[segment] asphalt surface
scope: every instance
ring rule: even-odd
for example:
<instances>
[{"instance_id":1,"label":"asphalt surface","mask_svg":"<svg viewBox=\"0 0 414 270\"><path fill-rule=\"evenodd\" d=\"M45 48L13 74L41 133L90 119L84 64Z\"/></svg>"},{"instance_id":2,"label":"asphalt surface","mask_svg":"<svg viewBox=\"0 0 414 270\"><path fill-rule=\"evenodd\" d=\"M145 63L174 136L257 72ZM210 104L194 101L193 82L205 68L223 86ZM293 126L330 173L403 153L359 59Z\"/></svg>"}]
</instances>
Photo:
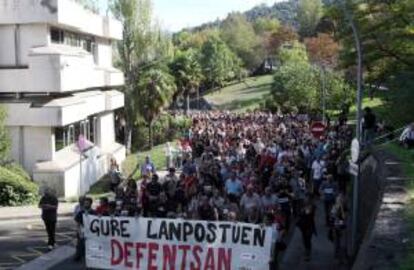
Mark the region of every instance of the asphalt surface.
<instances>
[{"instance_id":1,"label":"asphalt surface","mask_svg":"<svg viewBox=\"0 0 414 270\"><path fill-rule=\"evenodd\" d=\"M19 220L13 219L0 222L0 270L5 270L14 269L48 252L47 245L47 235L42 220L40 218L23 219ZM69 216L65 217L59 217L56 230L56 246L60 246L70 244L74 241L76 233L76 227L72 217ZM70 268L74 270L78 268Z\"/></svg>"}]
</instances>

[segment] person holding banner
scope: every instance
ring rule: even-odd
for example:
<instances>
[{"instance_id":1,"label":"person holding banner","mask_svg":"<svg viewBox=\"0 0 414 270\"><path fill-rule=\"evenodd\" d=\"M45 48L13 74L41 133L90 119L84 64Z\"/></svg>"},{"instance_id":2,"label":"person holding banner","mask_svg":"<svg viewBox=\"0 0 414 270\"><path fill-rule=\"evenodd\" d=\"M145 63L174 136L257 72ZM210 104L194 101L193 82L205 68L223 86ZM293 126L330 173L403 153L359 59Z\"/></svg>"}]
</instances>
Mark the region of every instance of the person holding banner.
<instances>
[{"instance_id":1,"label":"person holding banner","mask_svg":"<svg viewBox=\"0 0 414 270\"><path fill-rule=\"evenodd\" d=\"M92 206L93 202L92 198L87 197L85 198L83 203L84 203L83 207L77 214L74 219L77 224L78 228L78 241L76 247L76 252L74 258L75 261L79 261L85 258L85 231L83 217L84 214L89 215L95 215L96 211L92 209Z\"/></svg>"}]
</instances>

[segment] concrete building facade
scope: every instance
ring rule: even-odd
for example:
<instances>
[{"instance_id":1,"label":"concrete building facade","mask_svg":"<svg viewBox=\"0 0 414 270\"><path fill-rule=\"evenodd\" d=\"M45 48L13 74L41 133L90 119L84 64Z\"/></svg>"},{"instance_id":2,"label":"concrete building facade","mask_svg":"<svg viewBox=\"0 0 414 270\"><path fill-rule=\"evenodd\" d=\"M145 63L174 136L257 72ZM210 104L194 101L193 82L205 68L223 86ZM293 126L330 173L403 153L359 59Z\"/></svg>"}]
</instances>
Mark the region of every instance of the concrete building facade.
<instances>
[{"instance_id":1,"label":"concrete building facade","mask_svg":"<svg viewBox=\"0 0 414 270\"><path fill-rule=\"evenodd\" d=\"M116 89L124 84L124 74L112 66L112 50L113 42L122 38L122 24L108 16L101 16L85 9L73 0L0 0L0 103L6 108L8 115L6 124L9 129L12 142L11 154L14 160L22 165L41 186L53 187L60 196L68 197L77 196L88 191L90 186L107 172L110 159L114 158L120 163L125 157L125 148L122 144L122 114L124 103L124 95ZM90 148L81 155L76 143L80 135L92 143Z\"/></svg>"}]
</instances>

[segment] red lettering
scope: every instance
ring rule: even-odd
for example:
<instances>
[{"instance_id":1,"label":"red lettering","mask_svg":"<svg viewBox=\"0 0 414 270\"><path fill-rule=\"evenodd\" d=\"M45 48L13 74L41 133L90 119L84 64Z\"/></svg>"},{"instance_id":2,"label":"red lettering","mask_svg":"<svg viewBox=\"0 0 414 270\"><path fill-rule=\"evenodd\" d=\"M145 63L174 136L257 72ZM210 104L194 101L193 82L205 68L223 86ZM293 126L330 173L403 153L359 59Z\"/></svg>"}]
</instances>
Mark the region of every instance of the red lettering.
<instances>
[{"instance_id":1,"label":"red lettering","mask_svg":"<svg viewBox=\"0 0 414 270\"><path fill-rule=\"evenodd\" d=\"M133 247L133 243L131 242L125 242L124 245L124 263L125 267L132 267L133 265L133 263L132 262L128 260L129 256L131 256L131 251L129 250Z\"/></svg>"},{"instance_id":2,"label":"red lettering","mask_svg":"<svg viewBox=\"0 0 414 270\"><path fill-rule=\"evenodd\" d=\"M171 247L168 245L163 245L163 270L168 270L166 269L175 270L175 264L177 253L177 248L175 245ZM169 266L169 268L167 268L167 263Z\"/></svg>"},{"instance_id":3,"label":"red lettering","mask_svg":"<svg viewBox=\"0 0 414 270\"><path fill-rule=\"evenodd\" d=\"M207 269L215 270L214 253L214 249L209 247L207 253L204 266L204 270L209 270Z\"/></svg>"},{"instance_id":4,"label":"red lettering","mask_svg":"<svg viewBox=\"0 0 414 270\"><path fill-rule=\"evenodd\" d=\"M117 265L121 263L123 259L123 250L122 246L120 242L114 239L112 239L111 242L111 264L112 266ZM117 258L116 255L116 254L119 254ZM118 252L116 253L115 251L117 250Z\"/></svg>"},{"instance_id":5,"label":"red lettering","mask_svg":"<svg viewBox=\"0 0 414 270\"><path fill-rule=\"evenodd\" d=\"M153 262L155 262L156 264L157 259L157 255L156 251L159 249L159 245L156 243L149 243L148 246L148 265L147 269L150 270L157 270L157 265L155 264L154 266Z\"/></svg>"},{"instance_id":6,"label":"red lettering","mask_svg":"<svg viewBox=\"0 0 414 270\"><path fill-rule=\"evenodd\" d=\"M146 248L146 243L136 243L136 269L140 269L140 264L142 257L143 259L143 254L141 250Z\"/></svg>"},{"instance_id":7,"label":"red lettering","mask_svg":"<svg viewBox=\"0 0 414 270\"><path fill-rule=\"evenodd\" d=\"M227 249L227 256L226 253L226 249L224 248L219 248L218 251L218 269L225 270L231 270L232 252L232 250L231 249Z\"/></svg>"},{"instance_id":8,"label":"red lettering","mask_svg":"<svg viewBox=\"0 0 414 270\"><path fill-rule=\"evenodd\" d=\"M190 269L193 270L200 270L201 266L200 254L203 250L200 246L196 245L195 247L194 245L192 252L193 252L193 256L195 260L196 263L192 262L191 261Z\"/></svg>"},{"instance_id":9,"label":"red lettering","mask_svg":"<svg viewBox=\"0 0 414 270\"><path fill-rule=\"evenodd\" d=\"M187 251L190 250L190 245L179 245L178 248L183 251L181 266L181 270L186 270Z\"/></svg>"}]
</instances>

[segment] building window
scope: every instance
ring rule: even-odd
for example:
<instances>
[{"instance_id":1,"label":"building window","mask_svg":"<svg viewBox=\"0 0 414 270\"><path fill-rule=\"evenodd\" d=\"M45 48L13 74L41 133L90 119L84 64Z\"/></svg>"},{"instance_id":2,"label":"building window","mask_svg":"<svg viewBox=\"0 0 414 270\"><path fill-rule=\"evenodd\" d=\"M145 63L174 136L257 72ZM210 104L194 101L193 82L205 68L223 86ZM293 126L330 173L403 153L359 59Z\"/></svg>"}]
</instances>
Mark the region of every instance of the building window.
<instances>
[{"instance_id":1,"label":"building window","mask_svg":"<svg viewBox=\"0 0 414 270\"><path fill-rule=\"evenodd\" d=\"M55 146L56 152L75 143L78 139L81 134L89 141L96 144L97 124L97 117L92 116L87 119L71 125L63 127L57 127L54 129L55 137Z\"/></svg>"},{"instance_id":2,"label":"building window","mask_svg":"<svg viewBox=\"0 0 414 270\"><path fill-rule=\"evenodd\" d=\"M63 44L64 42L64 31L56 28L51 28L51 41L52 43Z\"/></svg>"},{"instance_id":3,"label":"building window","mask_svg":"<svg viewBox=\"0 0 414 270\"><path fill-rule=\"evenodd\" d=\"M95 44L94 37L80 34L56 28L51 28L50 32L51 38L51 42L57 44L64 44L69 46L82 48L90 53L95 55Z\"/></svg>"},{"instance_id":4,"label":"building window","mask_svg":"<svg viewBox=\"0 0 414 270\"><path fill-rule=\"evenodd\" d=\"M58 151L74 143L75 141L74 125L69 125L71 126L61 127L56 127L54 131L55 135L55 147L56 151Z\"/></svg>"}]
</instances>

